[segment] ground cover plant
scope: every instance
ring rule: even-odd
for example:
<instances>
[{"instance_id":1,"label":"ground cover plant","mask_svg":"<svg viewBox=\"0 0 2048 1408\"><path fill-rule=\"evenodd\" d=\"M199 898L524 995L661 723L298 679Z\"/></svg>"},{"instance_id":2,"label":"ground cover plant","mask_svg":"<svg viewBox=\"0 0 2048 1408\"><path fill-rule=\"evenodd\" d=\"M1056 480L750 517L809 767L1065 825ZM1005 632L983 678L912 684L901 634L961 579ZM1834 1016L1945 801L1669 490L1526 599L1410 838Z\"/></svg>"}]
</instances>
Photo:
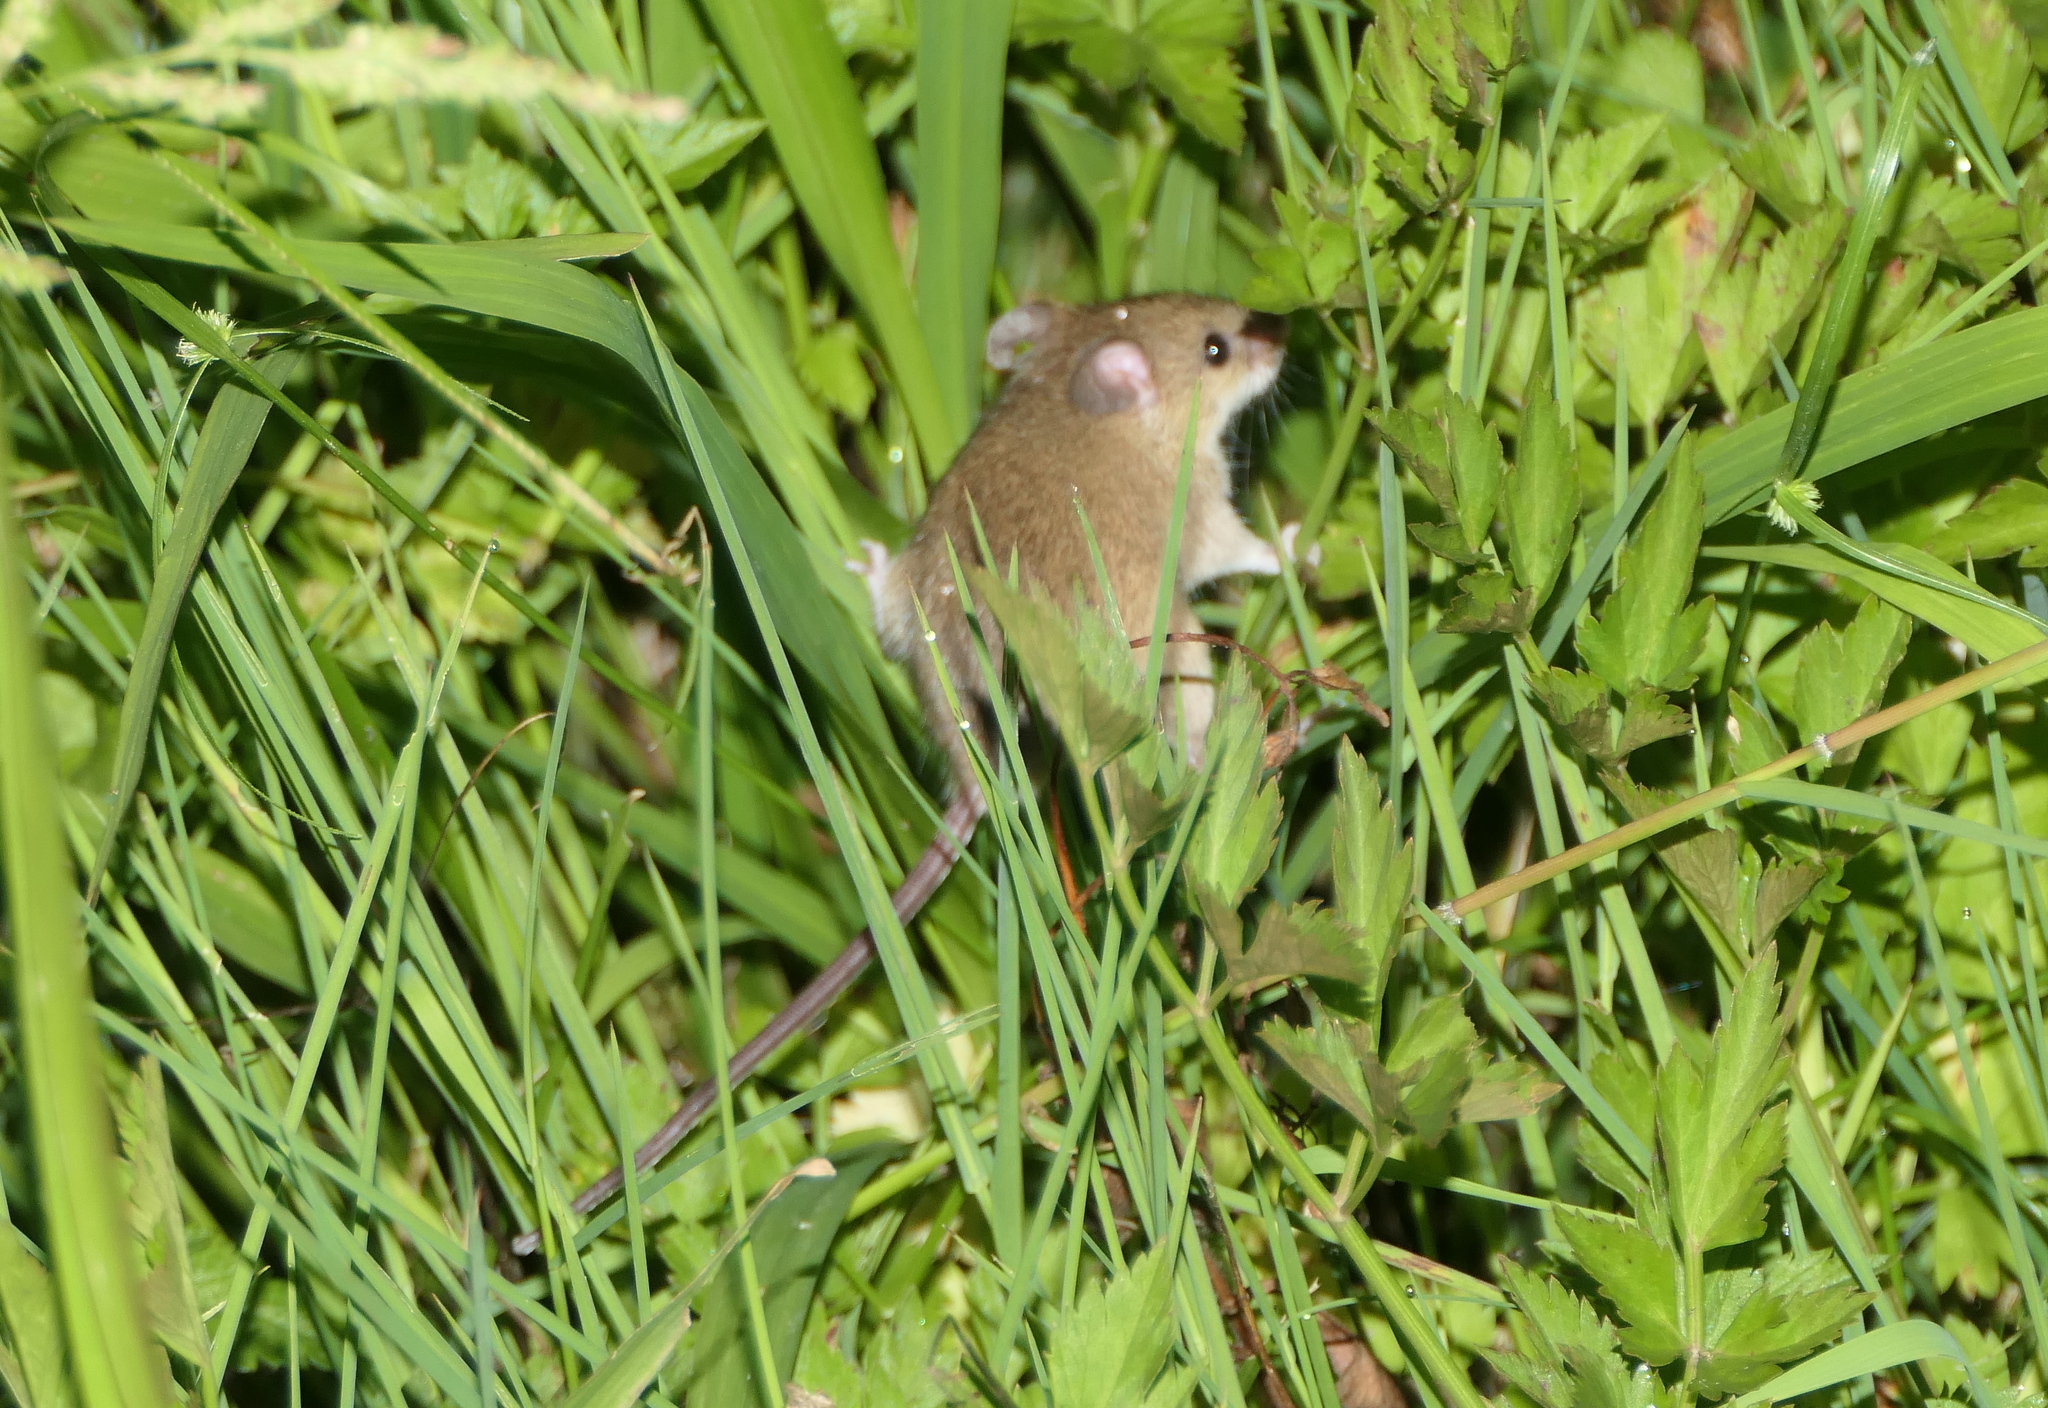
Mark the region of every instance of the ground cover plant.
<instances>
[{"instance_id":1,"label":"ground cover plant","mask_svg":"<svg viewBox=\"0 0 2048 1408\"><path fill-rule=\"evenodd\" d=\"M2048 856L2047 482L2048 12L2032 0L1382 0L499 0L9 0L0 13L0 931L0 1387L16 1404L921 1405L1632 1408L2039 1403L2048 1366L2048 984L2040 862ZM904 926L886 898L937 822L942 769L848 560L901 541L998 382L981 358L988 321L1029 296L1091 302L1175 288L1290 315L1289 370L1242 434L1244 517L1294 559L1198 604L1223 670L1216 721L1191 767L1152 726L1157 648L984 576L1018 690L982 741L993 815L936 902ZM723 1061L866 923L882 962L815 1031L736 1084ZM571 1199L709 1082L714 1116L587 1217Z\"/></svg>"}]
</instances>

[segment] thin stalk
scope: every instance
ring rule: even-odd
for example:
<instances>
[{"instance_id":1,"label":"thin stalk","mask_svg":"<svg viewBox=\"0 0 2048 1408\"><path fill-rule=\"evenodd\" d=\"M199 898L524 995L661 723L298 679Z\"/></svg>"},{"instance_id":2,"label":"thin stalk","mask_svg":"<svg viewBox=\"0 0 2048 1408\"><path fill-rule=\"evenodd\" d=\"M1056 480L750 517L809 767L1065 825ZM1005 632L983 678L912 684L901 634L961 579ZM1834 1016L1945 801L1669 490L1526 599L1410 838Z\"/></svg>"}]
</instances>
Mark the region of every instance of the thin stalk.
<instances>
[{"instance_id":1,"label":"thin stalk","mask_svg":"<svg viewBox=\"0 0 2048 1408\"><path fill-rule=\"evenodd\" d=\"M1746 774L1666 807L1596 838L1468 893L1440 907L1438 913L1456 920L1596 859L1658 835L1682 823L1741 799L1745 787L1789 774L1811 762L1824 759L1980 689L1991 687L2048 661L2048 641L2043 641L1884 709L1878 710Z\"/></svg>"}]
</instances>

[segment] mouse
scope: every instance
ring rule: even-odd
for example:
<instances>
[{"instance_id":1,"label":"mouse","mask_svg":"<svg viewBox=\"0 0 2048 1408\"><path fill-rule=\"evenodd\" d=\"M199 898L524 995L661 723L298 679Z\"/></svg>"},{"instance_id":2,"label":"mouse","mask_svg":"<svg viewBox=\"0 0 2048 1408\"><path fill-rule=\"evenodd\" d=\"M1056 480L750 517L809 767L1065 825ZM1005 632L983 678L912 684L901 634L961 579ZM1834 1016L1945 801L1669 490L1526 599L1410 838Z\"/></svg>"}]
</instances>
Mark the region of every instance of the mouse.
<instances>
[{"instance_id":1,"label":"mouse","mask_svg":"<svg viewBox=\"0 0 2048 1408\"><path fill-rule=\"evenodd\" d=\"M1075 598L1116 613L1129 637L1151 632L1191 413L1196 418L1191 478L1169 610L1168 634L1199 632L1189 593L1230 575L1279 573L1279 553L1247 527L1233 506L1229 431L1239 415L1273 387L1285 356L1286 320L1211 297L1164 292L1091 306L1028 301L995 318L986 337L986 361L1010 378L929 500L927 510L898 555L866 543L867 559L847 564L867 580L878 636L886 653L909 666L928 729L946 761L950 802L936 833L890 899L899 923L909 923L947 877L987 808L967 740L987 695L947 545L965 568L985 564L1005 573L1014 559L1022 577L1064 606ZM728 1084L737 1085L790 1039L803 1033L860 977L876 954L872 930L863 930L728 1061ZM1203 643L1171 640L1165 647L1161 718L1194 763L1214 707L1213 662ZM705 1081L634 1155L635 1167L645 1171L675 1146L717 1101L717 1082ZM573 1199L573 1211L586 1215L623 1187L623 1169L614 1169ZM984 607L977 620L993 656L1001 655L1001 633ZM530 1230L512 1243L522 1256L538 1249L539 1234ZM1106 571L1098 574L1087 537L1091 528ZM945 689L948 677L968 716L957 715Z\"/></svg>"},{"instance_id":2,"label":"mouse","mask_svg":"<svg viewBox=\"0 0 2048 1408\"><path fill-rule=\"evenodd\" d=\"M1066 608L1076 597L1115 614L1129 637L1150 635L1191 413L1195 418L1193 464L1167 623L1170 634L1200 632L1188 595L1228 575L1278 573L1278 552L1248 528L1233 506L1229 431L1238 416L1274 386L1285 355L1286 320L1214 298L1168 292L1087 307L1029 301L999 316L987 333L986 360L1011 378L950 472L936 484L926 512L901 553L886 559L871 553L868 581L883 649L909 666L931 734L945 754L955 795L977 790L967 736L980 720L956 716L945 683L962 699L985 700L985 685L951 559L1005 573L1014 559L1022 578ZM1213 662L1207 645L1180 640L1166 645L1162 722L1196 763L1213 707ZM1000 659L1002 635L985 606L978 622L993 656ZM1091 530L1103 565L1099 572L1088 539Z\"/></svg>"}]
</instances>

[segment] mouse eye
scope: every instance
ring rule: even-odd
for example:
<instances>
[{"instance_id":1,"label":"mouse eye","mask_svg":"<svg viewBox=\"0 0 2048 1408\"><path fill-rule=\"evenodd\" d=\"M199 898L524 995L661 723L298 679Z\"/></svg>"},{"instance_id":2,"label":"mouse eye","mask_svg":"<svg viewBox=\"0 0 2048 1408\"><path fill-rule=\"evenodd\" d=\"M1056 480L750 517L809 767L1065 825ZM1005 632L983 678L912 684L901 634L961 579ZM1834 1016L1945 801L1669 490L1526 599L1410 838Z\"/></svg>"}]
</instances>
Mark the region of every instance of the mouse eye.
<instances>
[{"instance_id":1,"label":"mouse eye","mask_svg":"<svg viewBox=\"0 0 2048 1408\"><path fill-rule=\"evenodd\" d=\"M1229 340L1220 333L1212 332L1206 336L1204 354L1205 362L1212 366L1219 366L1228 362L1230 354Z\"/></svg>"}]
</instances>

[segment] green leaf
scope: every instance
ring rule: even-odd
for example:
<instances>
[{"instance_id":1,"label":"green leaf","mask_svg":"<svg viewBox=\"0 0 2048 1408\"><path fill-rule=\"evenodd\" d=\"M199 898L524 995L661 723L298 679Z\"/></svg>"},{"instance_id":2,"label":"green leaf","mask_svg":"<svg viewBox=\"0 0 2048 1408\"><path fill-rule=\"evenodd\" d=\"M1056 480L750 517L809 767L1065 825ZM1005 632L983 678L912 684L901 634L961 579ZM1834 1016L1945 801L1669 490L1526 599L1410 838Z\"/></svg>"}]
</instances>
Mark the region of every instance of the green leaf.
<instances>
[{"instance_id":1,"label":"green leaf","mask_svg":"<svg viewBox=\"0 0 2048 1408\"><path fill-rule=\"evenodd\" d=\"M29 1252L26 1238L4 1218L0 1218L0 1319L4 1322L14 1362L6 1367L9 1390L16 1391L16 1401L40 1407L71 1408L76 1402L66 1364L62 1313L50 1272Z\"/></svg>"},{"instance_id":2,"label":"green leaf","mask_svg":"<svg viewBox=\"0 0 2048 1408\"><path fill-rule=\"evenodd\" d=\"M862 346L857 327L842 319L815 333L796 356L796 367L804 382L833 408L855 423L865 420L875 395L875 385L862 358Z\"/></svg>"},{"instance_id":3,"label":"green leaf","mask_svg":"<svg viewBox=\"0 0 2048 1408\"><path fill-rule=\"evenodd\" d=\"M949 409L909 295L902 262L893 241L879 153L868 135L852 74L829 27L822 0L781 0L765 7L750 0L706 0L703 9L717 31L724 52L766 120L783 172L815 238L856 298L873 331L932 472L948 464L969 430Z\"/></svg>"},{"instance_id":4,"label":"green leaf","mask_svg":"<svg viewBox=\"0 0 2048 1408\"><path fill-rule=\"evenodd\" d=\"M1385 1154L1397 1136L1403 1106L1400 1086L1377 1059L1372 1029L1361 1023L1325 1012L1307 1029L1275 1021L1260 1027L1257 1037L1307 1085L1351 1116L1368 1137L1375 1151Z\"/></svg>"},{"instance_id":5,"label":"green leaf","mask_svg":"<svg viewBox=\"0 0 2048 1408\"><path fill-rule=\"evenodd\" d=\"M1437 624L1440 631L1456 634L1520 633L1527 630L1535 614L1535 600L1530 590L1516 588L1513 579L1506 572L1483 568L1459 579L1458 592Z\"/></svg>"},{"instance_id":6,"label":"green leaf","mask_svg":"<svg viewBox=\"0 0 2048 1408\"><path fill-rule=\"evenodd\" d=\"M1334 979L1372 990L1380 973L1373 954L1356 934L1313 900L1289 906L1273 903L1262 912L1252 941L1241 954L1222 949L1229 986L1242 994L1286 978L1312 976Z\"/></svg>"},{"instance_id":7,"label":"green leaf","mask_svg":"<svg viewBox=\"0 0 2048 1408\"><path fill-rule=\"evenodd\" d=\"M2043 96L2028 35L2015 24L2011 9L1999 0L1946 0L1943 7L1953 49L1989 125L1989 131L2008 153L2020 149L2048 128L2048 99Z\"/></svg>"},{"instance_id":8,"label":"green leaf","mask_svg":"<svg viewBox=\"0 0 2048 1408\"><path fill-rule=\"evenodd\" d=\"M1384 803L1376 776L1346 738L1337 749L1338 801L1330 848L1332 898L1337 920L1356 936L1371 965L1372 975L1365 983L1363 1015L1370 1027L1377 1029L1380 1004L1402 916L1406 910L1411 888L1413 839L1403 839L1392 803Z\"/></svg>"},{"instance_id":9,"label":"green leaf","mask_svg":"<svg viewBox=\"0 0 2048 1408\"><path fill-rule=\"evenodd\" d=\"M1948 429L2048 394L2048 309L2028 309L1958 332L1836 381L1823 425L1806 462L1805 478L1818 480ZM1700 468L1707 487L1707 522L1721 523L1769 494L1795 408L1787 406L1736 428L1700 452Z\"/></svg>"},{"instance_id":10,"label":"green leaf","mask_svg":"<svg viewBox=\"0 0 2048 1408\"><path fill-rule=\"evenodd\" d=\"M1673 1249L1637 1222L1577 1208L1558 1208L1555 1220L1579 1264L1596 1282L1627 1323L1619 1334L1623 1349L1653 1365L1667 1364L1684 1352L1685 1338L1679 1327L1677 1292L1680 1267Z\"/></svg>"},{"instance_id":11,"label":"green leaf","mask_svg":"<svg viewBox=\"0 0 2048 1408\"><path fill-rule=\"evenodd\" d=\"M133 656L123 697L106 819L87 884L88 895L96 891L120 839L120 826L142 773L158 694L177 622L202 553L211 537L214 519L249 459L272 407L267 399L236 383L221 390L203 425L170 528L152 578L143 628ZM293 349L270 354L257 365L273 383L287 378L302 355Z\"/></svg>"},{"instance_id":12,"label":"green leaf","mask_svg":"<svg viewBox=\"0 0 2048 1408\"><path fill-rule=\"evenodd\" d=\"M1994 487L1982 500L1949 521L1917 545L1940 562L1955 563L1966 559L1989 560L2023 551L2022 567L2046 565L2048 542L2048 486L2035 479L2014 479Z\"/></svg>"},{"instance_id":13,"label":"green leaf","mask_svg":"<svg viewBox=\"0 0 2048 1408\"><path fill-rule=\"evenodd\" d=\"M1243 101L1238 90L1239 74L1232 52L1252 31L1248 0L1157 0L1142 7L1108 6L1100 0L1017 0L1014 24L1018 41L1027 44L1066 42L1071 63L1111 90L1127 88L1142 77L1148 79L1205 139L1228 152L1241 149L1244 135Z\"/></svg>"},{"instance_id":14,"label":"green leaf","mask_svg":"<svg viewBox=\"0 0 2048 1408\"><path fill-rule=\"evenodd\" d=\"M1730 161L1734 170L1756 193L1765 199L1788 226L1804 225L1821 212L1825 198L1823 158L1819 143L1809 132L1771 125Z\"/></svg>"},{"instance_id":15,"label":"green leaf","mask_svg":"<svg viewBox=\"0 0 2048 1408\"><path fill-rule=\"evenodd\" d=\"M670 187L679 193L688 192L710 178L737 157L768 125L760 119L698 116L680 124L647 124L641 133L652 158Z\"/></svg>"},{"instance_id":16,"label":"green leaf","mask_svg":"<svg viewBox=\"0 0 2048 1408\"><path fill-rule=\"evenodd\" d=\"M1018 657L1026 679L1083 776L1091 776L1143 737L1151 728L1142 702L1143 680L1126 641L1110 629L1102 612L1082 610L1072 615L1062 612L1036 584L1020 592L986 569L976 568L968 573L975 592L1001 623L1004 645Z\"/></svg>"},{"instance_id":17,"label":"green leaf","mask_svg":"<svg viewBox=\"0 0 2048 1408\"><path fill-rule=\"evenodd\" d=\"M1630 411L1637 424L1649 424L1661 419L1696 376L1704 355L1694 327L1695 314L1722 274L1749 215L1750 191L1724 167L1655 227L1642 262L1615 269L1578 302L1586 354L1612 379L1619 376L1619 361L1625 357Z\"/></svg>"},{"instance_id":18,"label":"green leaf","mask_svg":"<svg viewBox=\"0 0 2048 1408\"><path fill-rule=\"evenodd\" d=\"M1570 235L1587 236L1597 229L1651 151L1664 125L1659 117L1644 116L1594 132L1581 132L1557 144L1552 150L1551 191L1560 227Z\"/></svg>"},{"instance_id":19,"label":"green leaf","mask_svg":"<svg viewBox=\"0 0 2048 1408\"><path fill-rule=\"evenodd\" d=\"M1903 658L1911 629L1911 618L1874 596L1867 598L1848 627L1839 633L1825 621L1816 625L1801 642L1793 688L1792 715L1800 737L1808 740L1841 728L1879 705L1892 672ZM1845 766L1853 762L1861 745L1838 752L1825 766Z\"/></svg>"},{"instance_id":20,"label":"green leaf","mask_svg":"<svg viewBox=\"0 0 2048 1408\"><path fill-rule=\"evenodd\" d=\"M1792 335L1808 316L1826 286L1826 269L1840 241L1846 218L1839 209L1830 209L1778 235L1759 250L1739 255L1729 269L1705 289L1693 320L1717 394L1725 405L1736 406L1769 372L1772 349L1789 352Z\"/></svg>"},{"instance_id":21,"label":"green leaf","mask_svg":"<svg viewBox=\"0 0 2048 1408\"><path fill-rule=\"evenodd\" d=\"M1703 490L1688 440L1683 443L1633 541L1620 557L1620 587L1610 596L1596 621L1579 627L1579 651L1590 669L1623 695L1641 685L1670 690L1691 682L1690 666L1704 638L1712 600L1681 610L1690 591L1703 520Z\"/></svg>"},{"instance_id":22,"label":"green leaf","mask_svg":"<svg viewBox=\"0 0 2048 1408\"><path fill-rule=\"evenodd\" d=\"M129 1218L151 1268L139 1286L144 1311L160 1343L205 1374L212 1371L210 1349L192 1272L180 1195L180 1184L169 1130L161 1064L146 1057L130 1083L129 1099L116 1106L116 1119L130 1180Z\"/></svg>"},{"instance_id":23,"label":"green leaf","mask_svg":"<svg viewBox=\"0 0 2048 1408\"><path fill-rule=\"evenodd\" d=\"M1281 807L1277 780L1263 777L1264 708L1247 683L1240 667L1230 667L1218 688L1216 712L1207 739L1214 777L1181 862L1213 941L1225 955L1241 948L1237 907L1265 872L1276 844Z\"/></svg>"},{"instance_id":24,"label":"green leaf","mask_svg":"<svg viewBox=\"0 0 2048 1408\"><path fill-rule=\"evenodd\" d=\"M1546 1101L1563 1089L1562 1084L1548 1078L1534 1066L1511 1058L1498 1058L1482 1062L1474 1072L1470 1084L1457 1105L1457 1122L1476 1123L1520 1118L1532 1114Z\"/></svg>"},{"instance_id":25,"label":"green leaf","mask_svg":"<svg viewBox=\"0 0 2048 1408\"><path fill-rule=\"evenodd\" d=\"M1698 1062L1682 1048L1675 1049L1659 1074L1657 1089L1658 1129L1673 1223L1682 1241L1695 1253L1760 1237L1771 1176L1784 1161L1786 1107L1781 1103L1764 1110L1787 1070L1778 1018L1775 946L1766 946L1730 993L1725 1014L1705 1062Z\"/></svg>"},{"instance_id":26,"label":"green leaf","mask_svg":"<svg viewBox=\"0 0 2048 1408\"><path fill-rule=\"evenodd\" d=\"M1011 15L1008 0L992 0L976 6L932 5L918 7L916 190L920 197L916 274L918 314L942 392L958 425L973 425L980 404L991 276L995 264L1001 191L1004 84ZM864 408L850 419L865 420Z\"/></svg>"},{"instance_id":27,"label":"green leaf","mask_svg":"<svg viewBox=\"0 0 2048 1408\"><path fill-rule=\"evenodd\" d=\"M1908 544L1858 544L1872 556L1891 561L1921 578L1950 584L1949 591L1882 570L1815 543L1751 548L1711 547L1707 555L1718 558L1757 561L1849 578L1895 607L1960 640L1987 660L1996 660L2041 642L2043 631L1989 604L1980 588L1952 568ZM2042 679L2048 671L2034 670L1999 684L2000 690L2018 688Z\"/></svg>"},{"instance_id":28,"label":"green leaf","mask_svg":"<svg viewBox=\"0 0 2048 1408\"><path fill-rule=\"evenodd\" d=\"M899 1144L884 1139L833 1155L830 1176L800 1176L762 1208L749 1233L779 1383L790 1380L812 1296L852 1200L876 1169L905 1152ZM758 1367L739 1261L728 1258L706 1291L695 1333L698 1348L690 1396L710 1402L739 1404L756 1401Z\"/></svg>"},{"instance_id":29,"label":"green leaf","mask_svg":"<svg viewBox=\"0 0 2048 1408\"><path fill-rule=\"evenodd\" d=\"M1378 174L1416 209L1426 214L1465 191L1475 171L1475 162L1444 118L1468 114L1479 88L1461 65L1462 43L1455 31L1455 15L1447 8L1412 0L1397 0L1378 9L1361 42L1358 72L1371 78L1354 86L1356 108L1388 139L1389 147L1378 156Z\"/></svg>"},{"instance_id":30,"label":"green leaf","mask_svg":"<svg viewBox=\"0 0 2048 1408\"><path fill-rule=\"evenodd\" d=\"M1910 1363L1945 1359L1964 1367L1978 1405L1988 1405L1994 1401L1953 1334L1929 1320L1915 1318L1883 1325L1818 1355L1736 1400L1730 1408L1759 1408L1763 1404L1799 1398L1847 1381Z\"/></svg>"},{"instance_id":31,"label":"green leaf","mask_svg":"<svg viewBox=\"0 0 2048 1408\"><path fill-rule=\"evenodd\" d=\"M1933 1277L1936 1288L1944 1293L1956 1287L1964 1297L1979 1298L1995 1294L2005 1280L2000 1264L2011 1266L2014 1260L2001 1218L1976 1189L1966 1186L1953 1186L1938 1193L1933 1228Z\"/></svg>"},{"instance_id":32,"label":"green leaf","mask_svg":"<svg viewBox=\"0 0 2048 1408\"><path fill-rule=\"evenodd\" d=\"M1062 1408L1122 1408L1145 1401L1178 1337L1178 1318L1170 1313L1176 1248L1168 1246L1153 1249L1134 1259L1123 1273L1083 1291L1052 1333L1046 1356L1052 1400Z\"/></svg>"},{"instance_id":33,"label":"green leaf","mask_svg":"<svg viewBox=\"0 0 2048 1408\"><path fill-rule=\"evenodd\" d=\"M1503 469L1503 454L1497 431L1482 421L1478 408L1463 397L1448 398L1443 415L1444 432L1455 493L1455 511L1463 529L1467 548L1475 552L1486 542L1498 505Z\"/></svg>"},{"instance_id":34,"label":"green leaf","mask_svg":"<svg viewBox=\"0 0 2048 1408\"><path fill-rule=\"evenodd\" d=\"M1738 775L1753 771L1781 757L1787 750L1774 721L1768 713L1739 693L1730 693L1730 713L1724 727L1730 742L1729 758L1733 771Z\"/></svg>"},{"instance_id":35,"label":"green leaf","mask_svg":"<svg viewBox=\"0 0 2048 1408\"><path fill-rule=\"evenodd\" d=\"M1931 254L1968 272L1977 280L1988 280L2020 254L2018 209L1987 192L1962 188L1949 179L1923 176L1913 187L1900 216L1900 250Z\"/></svg>"},{"instance_id":36,"label":"green leaf","mask_svg":"<svg viewBox=\"0 0 2048 1408\"><path fill-rule=\"evenodd\" d=\"M1711 1394L1742 1392L1770 1379L1779 1365L1802 1356L1830 1340L1873 1299L1854 1285L1839 1259L1830 1251L1785 1255L1766 1262L1761 1269L1743 1268L1708 1272L1705 1286L1707 1342L1699 1362L1702 1388Z\"/></svg>"},{"instance_id":37,"label":"green leaf","mask_svg":"<svg viewBox=\"0 0 2048 1408\"><path fill-rule=\"evenodd\" d=\"M0 860L4 865L17 1027L13 1045L20 1068L43 1221L76 1393L84 1408L141 1408L170 1402L170 1388L143 1325L131 1241L115 1183L111 1121L103 1073L106 1059L95 1016L89 964L48 735L40 715L39 660L29 627L35 608L25 589L29 572L11 509L0 513ZM11 470L11 455L0 441L0 469Z\"/></svg>"},{"instance_id":38,"label":"green leaf","mask_svg":"<svg viewBox=\"0 0 2048 1408\"><path fill-rule=\"evenodd\" d=\"M303 997L313 993L303 951L295 938L295 928L267 889L242 865L209 849L196 846L192 848L192 861L212 940L225 956L267 979Z\"/></svg>"},{"instance_id":39,"label":"green leaf","mask_svg":"<svg viewBox=\"0 0 2048 1408\"><path fill-rule=\"evenodd\" d=\"M1559 408L1546 387L1530 398L1523 411L1515 461L1505 476L1503 508L1514 578L1528 593L1533 607L1546 601L1569 556L1581 502L1577 467Z\"/></svg>"},{"instance_id":40,"label":"green leaf","mask_svg":"<svg viewBox=\"0 0 2048 1408\"><path fill-rule=\"evenodd\" d=\"M1499 1264L1502 1282L1521 1311L1528 1328L1525 1354L1509 1355L1482 1348L1481 1352L1509 1381L1546 1408L1625 1408L1629 1401L1630 1374L1617 1353L1616 1331L1591 1305L1563 1286L1555 1277L1541 1277L1504 1258Z\"/></svg>"},{"instance_id":41,"label":"green leaf","mask_svg":"<svg viewBox=\"0 0 2048 1408\"><path fill-rule=\"evenodd\" d=\"M1276 189L1272 198L1286 238L1253 253L1252 258L1261 273L1248 282L1240 297L1250 307L1282 312L1308 306L1363 302L1362 290L1344 282L1357 275L1359 246L1352 230L1285 191Z\"/></svg>"}]
</instances>

